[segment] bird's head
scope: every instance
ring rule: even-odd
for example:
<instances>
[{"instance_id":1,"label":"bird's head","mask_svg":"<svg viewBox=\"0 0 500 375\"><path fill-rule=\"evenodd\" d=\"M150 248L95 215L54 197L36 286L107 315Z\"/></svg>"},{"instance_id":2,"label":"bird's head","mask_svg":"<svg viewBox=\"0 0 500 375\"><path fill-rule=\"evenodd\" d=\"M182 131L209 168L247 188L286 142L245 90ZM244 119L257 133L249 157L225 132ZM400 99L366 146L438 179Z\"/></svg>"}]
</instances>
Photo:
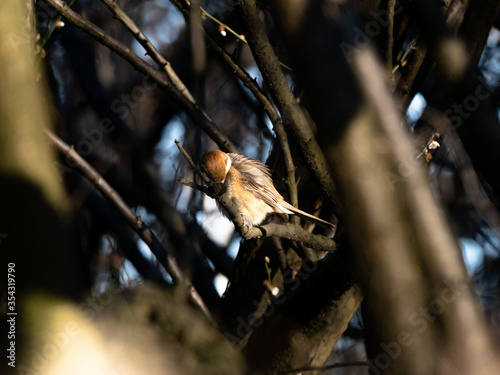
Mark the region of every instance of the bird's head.
<instances>
[{"instance_id":1,"label":"bird's head","mask_svg":"<svg viewBox=\"0 0 500 375\"><path fill-rule=\"evenodd\" d=\"M225 180L228 172L231 167L231 160L227 154L223 152L218 150L214 150L207 153L203 158L201 162L201 166L203 170L209 178L213 181L217 183L223 183Z\"/></svg>"}]
</instances>

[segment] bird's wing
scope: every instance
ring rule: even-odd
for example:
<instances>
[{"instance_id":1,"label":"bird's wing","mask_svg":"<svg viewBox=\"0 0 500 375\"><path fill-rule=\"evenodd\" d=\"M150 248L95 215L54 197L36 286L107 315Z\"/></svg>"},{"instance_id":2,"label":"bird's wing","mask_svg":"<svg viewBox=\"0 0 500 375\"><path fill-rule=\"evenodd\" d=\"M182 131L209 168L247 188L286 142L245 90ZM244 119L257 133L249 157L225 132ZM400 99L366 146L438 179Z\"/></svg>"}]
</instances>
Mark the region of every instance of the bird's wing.
<instances>
[{"instance_id":1,"label":"bird's wing","mask_svg":"<svg viewBox=\"0 0 500 375\"><path fill-rule=\"evenodd\" d=\"M231 164L241 175L241 183L243 188L250 192L273 208L283 212L284 213L292 213L287 210L281 210L281 206L277 203L283 200L283 198L275 188L271 177L271 173L268 167L259 161L248 157L237 154L229 153L228 155L231 160Z\"/></svg>"},{"instance_id":2,"label":"bird's wing","mask_svg":"<svg viewBox=\"0 0 500 375\"><path fill-rule=\"evenodd\" d=\"M289 214L295 214L318 225L328 229L335 228L335 225L303 211L293 206L286 202L276 189L273 184L271 176L271 172L268 167L259 161L242 155L229 153L228 155L231 160L231 165L239 171L241 175L241 181L243 188L252 193L257 197L273 208L278 212Z\"/></svg>"}]
</instances>

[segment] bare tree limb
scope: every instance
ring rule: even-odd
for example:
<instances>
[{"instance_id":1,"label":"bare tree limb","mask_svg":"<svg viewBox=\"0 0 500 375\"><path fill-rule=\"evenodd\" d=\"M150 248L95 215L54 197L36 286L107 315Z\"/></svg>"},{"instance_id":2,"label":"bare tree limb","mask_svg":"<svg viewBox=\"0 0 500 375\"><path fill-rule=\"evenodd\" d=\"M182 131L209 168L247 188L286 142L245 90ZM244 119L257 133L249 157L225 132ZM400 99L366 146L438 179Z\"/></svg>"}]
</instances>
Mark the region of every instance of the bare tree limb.
<instances>
[{"instance_id":1,"label":"bare tree limb","mask_svg":"<svg viewBox=\"0 0 500 375\"><path fill-rule=\"evenodd\" d=\"M411 212L411 223L405 230L404 234L413 240L397 247L407 248L405 256L409 258L392 265L400 268L406 261L409 268L403 278L396 274L388 276L394 281L408 278L409 272L415 272L415 280L420 279L420 285L427 285L428 293L439 298L440 294L431 288L444 289L443 280L453 280L463 286L463 293L446 307L446 311L441 318L445 326L439 332L444 350L440 355L455 363L464 373L476 373L478 368L488 361L491 365L481 373L492 374L499 369L498 358L492 358L490 338L482 315L477 308L473 294L467 286L468 280L461 256L447 223L437 210L426 179L420 166L416 165L412 173L408 174L401 185L392 193L382 198L387 192L377 191L379 197L371 196L369 200L399 200L404 209L398 208L401 212L396 214L401 217ZM373 108L377 123L369 124L374 128L378 127L379 136L384 136L391 144L391 161L393 165L386 169L386 173L396 165L395 160L404 160L411 149L408 139L399 126L399 120L394 111L390 110L390 98L379 79L377 63L369 51L362 51L354 60L353 67L359 82ZM414 301L417 294L412 295L413 301L403 306L401 297L407 292L408 284L405 289L400 291L399 302L402 308L397 332L401 332L414 308L404 311ZM422 365L416 358L423 358L424 352L405 353L408 368L416 368ZM355 156L360 159L367 158L375 159L374 155L360 149ZM387 261L387 255L381 246L377 261ZM415 269L414 255L418 255L421 269L425 272ZM380 298L385 298L378 292L379 300L371 300L372 308L381 302ZM371 257L373 249L367 248L363 255L367 258ZM374 287L369 285L371 297L377 294ZM391 220L392 224L397 223L396 217ZM437 360L432 366L440 367ZM428 372L423 365L420 370ZM353 140L359 141L359 137L354 136ZM368 183L365 188L370 188Z\"/></svg>"},{"instance_id":2,"label":"bare tree limb","mask_svg":"<svg viewBox=\"0 0 500 375\"><path fill-rule=\"evenodd\" d=\"M217 326L211 314L198 293L188 279L182 272L173 256L167 251L154 233L128 206L119 195L102 177L94 168L90 165L70 146L53 133L47 130L46 133L52 143L58 150L75 164L75 165L118 211L130 226L148 246L160 263L170 275L175 284L182 285L192 300L205 315L210 322L215 326Z\"/></svg>"},{"instance_id":3,"label":"bare tree limb","mask_svg":"<svg viewBox=\"0 0 500 375\"><path fill-rule=\"evenodd\" d=\"M264 319L262 324L254 329L243 351L250 367L250 373L267 374L281 374L287 371L299 368L324 365L332 350L345 331L348 323L358 308L363 298L363 294L357 283L358 264L354 262L352 249L348 246L343 246L323 260L316 262L305 259L294 280L304 279L304 283L298 288L290 288L289 277L290 270L284 271L284 294L278 297L279 303L274 308L274 313L270 315L264 311L259 311L251 317L253 321ZM231 331L241 336L241 331Z\"/></svg>"},{"instance_id":4,"label":"bare tree limb","mask_svg":"<svg viewBox=\"0 0 500 375\"><path fill-rule=\"evenodd\" d=\"M175 101L190 117L193 121L195 125L200 127L207 135L217 143L221 150L228 152L239 152L234 145L224 134L220 132L210 118L195 101L194 103L169 80L164 78L160 71L156 70L132 52L130 48L108 35L101 29L91 22L83 18L78 14L69 8L68 5L60 0L44 0L53 7L71 23L92 37L131 64L137 70L141 73L149 77L164 91L175 100Z\"/></svg>"}]
</instances>

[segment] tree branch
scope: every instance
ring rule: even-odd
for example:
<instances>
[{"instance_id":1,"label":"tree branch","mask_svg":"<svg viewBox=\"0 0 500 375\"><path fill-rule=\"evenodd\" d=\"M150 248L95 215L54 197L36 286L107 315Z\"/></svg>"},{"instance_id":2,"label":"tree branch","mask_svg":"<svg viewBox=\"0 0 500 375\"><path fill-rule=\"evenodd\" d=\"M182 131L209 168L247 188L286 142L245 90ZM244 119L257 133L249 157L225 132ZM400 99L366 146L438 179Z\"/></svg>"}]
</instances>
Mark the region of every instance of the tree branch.
<instances>
[{"instance_id":1,"label":"tree branch","mask_svg":"<svg viewBox=\"0 0 500 375\"><path fill-rule=\"evenodd\" d=\"M244 311L238 311L240 317L252 316L248 323L254 328L243 351L250 367L248 372L262 374L279 374L295 369L314 366L323 366L335 345L342 336L363 298L361 290L357 283L358 263L354 261L352 249L347 245L340 248L321 261L304 260L292 283L303 281L299 286L291 285L290 273L294 274L293 270L287 270L282 274L284 293L275 299L271 299L271 303L265 311L259 310L250 315ZM237 329L232 332L242 338L242 331ZM264 320L256 327L253 322Z\"/></svg>"},{"instance_id":2,"label":"tree branch","mask_svg":"<svg viewBox=\"0 0 500 375\"><path fill-rule=\"evenodd\" d=\"M164 78L162 74L145 62L135 54L126 46L120 42L106 34L104 31L69 8L68 5L60 0L43 0L53 7L71 23L92 37L128 62L141 73L149 77L165 92L174 99L177 104L188 114L193 121L195 125L199 126L210 138L216 142L220 149L226 152L239 152L234 145L224 134L219 131L209 116L202 109L198 103L194 102L182 92L169 80Z\"/></svg>"},{"instance_id":3,"label":"tree branch","mask_svg":"<svg viewBox=\"0 0 500 375\"><path fill-rule=\"evenodd\" d=\"M479 367L484 374L495 374L498 369L485 323L471 292L460 251L443 215L436 206L424 171L420 165L410 163L413 146L403 128L383 78L383 73L372 51L363 47L351 54L350 71L344 71L346 57L340 49L331 49L332 40L344 40L352 37L352 26L355 21L347 11L334 12L339 8L324 8L332 2L309 2L301 40L289 39L296 51L294 69L302 83L308 85L308 109L324 135L321 140L331 163L339 193L345 206L344 219L348 242L352 248L366 301L365 310L366 347L369 356L375 358L381 352L380 343L394 341L404 331L414 339L412 346L401 350L397 357L387 363L382 372L425 374L435 372L454 372L443 368L443 362L452 363L464 373L475 373ZM425 330L417 330L411 321L415 313L434 299L439 300L451 279L461 288L455 299L449 302L434 324L427 325ZM359 90L358 102L349 103L356 111L332 128L332 120L337 114L332 105L340 94L344 97L354 96L353 90ZM460 76L461 51L454 51L447 56L450 63L446 77ZM416 3L409 1L404 2L412 12L418 6L423 11L438 4L431 0ZM433 18L422 18L422 22L434 25ZM436 38L435 30L428 30L429 38ZM322 63L318 64L317 56L322 56ZM286 0L277 2L285 7ZM389 310L391 318L386 318Z\"/></svg>"},{"instance_id":4,"label":"tree branch","mask_svg":"<svg viewBox=\"0 0 500 375\"><path fill-rule=\"evenodd\" d=\"M71 147L53 133L47 130L46 133L53 145L67 158L71 160L75 165L117 210L130 226L148 246L160 263L170 275L175 283L183 286L192 300L200 309L211 323L216 327L216 324L208 309L199 295L191 283L182 272L173 256L167 251L154 233L128 206L119 195L102 177L94 168L90 165Z\"/></svg>"}]
</instances>

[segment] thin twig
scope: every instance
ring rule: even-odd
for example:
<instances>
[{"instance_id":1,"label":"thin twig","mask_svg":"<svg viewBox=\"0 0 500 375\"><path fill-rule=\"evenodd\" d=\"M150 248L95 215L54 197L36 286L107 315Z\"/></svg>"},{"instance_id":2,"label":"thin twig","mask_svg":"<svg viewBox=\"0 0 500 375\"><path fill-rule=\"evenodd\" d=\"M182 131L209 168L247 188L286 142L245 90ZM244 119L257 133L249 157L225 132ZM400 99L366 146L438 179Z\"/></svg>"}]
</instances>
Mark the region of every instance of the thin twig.
<instances>
[{"instance_id":1,"label":"thin twig","mask_svg":"<svg viewBox=\"0 0 500 375\"><path fill-rule=\"evenodd\" d=\"M174 141L180 152L181 152L188 162L193 170L197 169L196 165L193 160L187 152L183 147L178 140L174 140Z\"/></svg>"},{"instance_id":2,"label":"thin twig","mask_svg":"<svg viewBox=\"0 0 500 375\"><path fill-rule=\"evenodd\" d=\"M200 6L201 13L207 17L214 22L223 27L223 29L228 31L232 34L241 42L248 44L248 43L244 35L240 35L226 24L225 24L209 13L202 7ZM184 15L187 19L189 12L190 6L177 0L170 0L170 2L178 8ZM294 70L279 60L279 65L291 72Z\"/></svg>"},{"instance_id":3,"label":"thin twig","mask_svg":"<svg viewBox=\"0 0 500 375\"><path fill-rule=\"evenodd\" d=\"M283 273L286 269L288 264L285 252L281 241L279 237L272 237L272 240L278 256L279 262L279 267Z\"/></svg>"},{"instance_id":4,"label":"thin twig","mask_svg":"<svg viewBox=\"0 0 500 375\"><path fill-rule=\"evenodd\" d=\"M178 180L180 183L186 186L199 191L203 192L203 193L207 194L207 190L206 187L197 184L185 178L181 177L179 177Z\"/></svg>"},{"instance_id":5,"label":"thin twig","mask_svg":"<svg viewBox=\"0 0 500 375\"><path fill-rule=\"evenodd\" d=\"M204 175L196 165L193 160L187 152L182 146L178 140L174 141L179 150L186 159L194 172L201 176L201 177L205 184L209 185L210 184L210 180Z\"/></svg>"},{"instance_id":6,"label":"thin twig","mask_svg":"<svg viewBox=\"0 0 500 375\"><path fill-rule=\"evenodd\" d=\"M92 37L131 64L137 70L141 73L150 78L178 104L190 117L193 121L195 125L199 126L205 133L217 143L220 149L226 152L239 152L234 145L224 134L219 131L209 116L201 108L196 102L193 102L169 80L165 78L162 73L156 70L131 51L131 49L107 34L101 29L91 22L85 19L68 7L68 5L60 0L43 0L53 7L71 23Z\"/></svg>"},{"instance_id":7,"label":"thin twig","mask_svg":"<svg viewBox=\"0 0 500 375\"><path fill-rule=\"evenodd\" d=\"M399 61L398 62L392 69L392 73L394 74L400 67L405 65L406 64L406 60L410 52L415 49L415 46L417 42L417 38L414 38L410 43L410 44L403 54Z\"/></svg>"},{"instance_id":8,"label":"thin twig","mask_svg":"<svg viewBox=\"0 0 500 375\"><path fill-rule=\"evenodd\" d=\"M46 133L53 145L67 158L71 160L74 164L82 173L103 195L118 211L129 225L148 246L159 262L170 275L175 283L184 287L194 303L197 305L211 323L216 326L215 321L202 299L189 280L182 272L173 256L168 252L154 233L128 206L121 197L93 167L89 164L71 147L53 133L47 130Z\"/></svg>"},{"instance_id":9,"label":"thin twig","mask_svg":"<svg viewBox=\"0 0 500 375\"><path fill-rule=\"evenodd\" d=\"M248 232L241 235L246 239L268 237L274 236L298 242L305 246L318 250L324 250L322 251L332 252L336 250L336 243L330 238L317 234L310 233L299 225L288 223L283 224L273 223L269 223L256 227L254 227Z\"/></svg>"},{"instance_id":10,"label":"thin twig","mask_svg":"<svg viewBox=\"0 0 500 375\"><path fill-rule=\"evenodd\" d=\"M206 15L209 19L220 25L224 27L224 29L228 31L232 34L242 42L246 44L248 44L247 43L246 39L231 28L226 24L223 23L215 17L213 16L209 13L202 7L200 7L202 13Z\"/></svg>"}]
</instances>

